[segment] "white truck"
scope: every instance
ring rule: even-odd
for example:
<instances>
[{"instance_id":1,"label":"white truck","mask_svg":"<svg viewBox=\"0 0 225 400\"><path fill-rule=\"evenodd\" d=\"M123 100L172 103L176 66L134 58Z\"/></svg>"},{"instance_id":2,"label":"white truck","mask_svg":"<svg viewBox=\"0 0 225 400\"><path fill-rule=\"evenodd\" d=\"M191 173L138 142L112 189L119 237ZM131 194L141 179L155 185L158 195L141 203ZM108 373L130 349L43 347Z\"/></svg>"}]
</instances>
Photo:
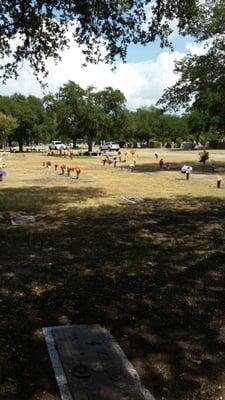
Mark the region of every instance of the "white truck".
<instances>
[{"instance_id":1,"label":"white truck","mask_svg":"<svg viewBox=\"0 0 225 400\"><path fill-rule=\"evenodd\" d=\"M49 150L64 150L66 149L66 145L60 141L55 141L51 142L49 146Z\"/></svg>"},{"instance_id":2,"label":"white truck","mask_svg":"<svg viewBox=\"0 0 225 400\"><path fill-rule=\"evenodd\" d=\"M100 145L100 150L103 151L118 151L120 150L120 146L119 143L113 142L105 142Z\"/></svg>"}]
</instances>

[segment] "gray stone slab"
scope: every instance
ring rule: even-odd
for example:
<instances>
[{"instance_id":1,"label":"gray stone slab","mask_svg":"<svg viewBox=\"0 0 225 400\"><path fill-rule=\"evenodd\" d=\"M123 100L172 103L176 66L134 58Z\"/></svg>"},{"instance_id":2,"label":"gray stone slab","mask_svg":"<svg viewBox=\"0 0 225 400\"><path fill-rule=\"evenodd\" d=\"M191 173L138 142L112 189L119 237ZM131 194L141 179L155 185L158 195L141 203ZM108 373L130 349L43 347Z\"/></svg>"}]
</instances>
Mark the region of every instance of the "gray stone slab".
<instances>
[{"instance_id":1,"label":"gray stone slab","mask_svg":"<svg viewBox=\"0 0 225 400\"><path fill-rule=\"evenodd\" d=\"M81 183L95 183L96 181L95 180L91 180L90 178L90 180L86 179L80 179L80 178L77 180L76 178L72 178L75 179L80 182Z\"/></svg>"},{"instance_id":2,"label":"gray stone slab","mask_svg":"<svg viewBox=\"0 0 225 400\"><path fill-rule=\"evenodd\" d=\"M122 196L122 200L124 200L130 204L137 204L145 202L145 200L143 198L139 197L130 197Z\"/></svg>"},{"instance_id":3,"label":"gray stone slab","mask_svg":"<svg viewBox=\"0 0 225 400\"><path fill-rule=\"evenodd\" d=\"M144 173L144 175L151 176L159 175L161 171L157 171L155 172L148 172Z\"/></svg>"},{"instance_id":4,"label":"gray stone slab","mask_svg":"<svg viewBox=\"0 0 225 400\"><path fill-rule=\"evenodd\" d=\"M139 377L133 366L128 360L119 345L108 331L98 325L74 325L69 326L46 328L43 329L49 352L55 372L57 381L61 394L63 400L154 400L153 396L142 385Z\"/></svg>"},{"instance_id":5,"label":"gray stone slab","mask_svg":"<svg viewBox=\"0 0 225 400\"><path fill-rule=\"evenodd\" d=\"M32 223L36 222L35 221L35 216L17 216L11 219L11 224L14 225L24 225Z\"/></svg>"}]
</instances>

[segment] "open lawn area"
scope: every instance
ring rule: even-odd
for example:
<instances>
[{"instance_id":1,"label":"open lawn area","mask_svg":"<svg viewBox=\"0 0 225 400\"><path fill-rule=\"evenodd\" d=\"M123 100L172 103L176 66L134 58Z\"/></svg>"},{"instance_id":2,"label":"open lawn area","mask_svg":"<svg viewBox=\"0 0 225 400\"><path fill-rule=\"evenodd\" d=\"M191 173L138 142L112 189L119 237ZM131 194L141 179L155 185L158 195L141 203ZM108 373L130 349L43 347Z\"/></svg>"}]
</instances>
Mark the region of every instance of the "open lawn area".
<instances>
[{"instance_id":1,"label":"open lawn area","mask_svg":"<svg viewBox=\"0 0 225 400\"><path fill-rule=\"evenodd\" d=\"M6 154L4 158L7 175L0 184L0 219L2 292L1 313L2 385L0 390L4 400L28 399L33 400L60 400L58 390L42 332L43 327L64 324L98 324L110 330L138 372L144 384L158 400L208 400L225 399L225 178L225 151L210 151L210 158L205 167L199 162L198 152L158 150L159 157L172 164L169 171L160 169L154 155L155 150L141 149L136 152L136 167L133 173L127 170L132 160L129 154L126 163L117 164L116 168L101 163L101 157L65 159L58 156L48 158L42 154ZM47 160L81 167L81 172L79 180L72 171L70 177L43 165ZM9 220L19 215L35 216L35 222L24 225L12 225ZM189 180L179 171L183 163L194 166ZM223 178L221 188L217 188L217 175ZM211 161L215 162L217 172L211 173Z\"/></svg>"}]
</instances>

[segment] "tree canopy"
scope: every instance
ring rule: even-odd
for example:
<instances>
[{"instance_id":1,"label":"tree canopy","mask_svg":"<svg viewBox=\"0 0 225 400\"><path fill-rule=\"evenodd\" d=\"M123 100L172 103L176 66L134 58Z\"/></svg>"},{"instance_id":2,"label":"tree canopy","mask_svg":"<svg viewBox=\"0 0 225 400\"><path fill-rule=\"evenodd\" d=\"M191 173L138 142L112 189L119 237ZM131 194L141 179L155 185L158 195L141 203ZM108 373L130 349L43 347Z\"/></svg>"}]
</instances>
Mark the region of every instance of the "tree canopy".
<instances>
[{"instance_id":1,"label":"tree canopy","mask_svg":"<svg viewBox=\"0 0 225 400\"><path fill-rule=\"evenodd\" d=\"M0 143L3 144L5 143L8 136L18 127L17 120L13 117L10 115L5 115L4 113L0 112Z\"/></svg>"},{"instance_id":2,"label":"tree canopy","mask_svg":"<svg viewBox=\"0 0 225 400\"><path fill-rule=\"evenodd\" d=\"M84 89L73 81L69 81L61 87L55 95L50 94L44 98L44 103L47 109L55 113L57 121L57 130L60 137L72 140L75 147L77 138L85 138L89 143L91 149L91 144L93 140L102 139L110 139L115 138L119 139L127 123L127 111L125 108L125 96L120 90L109 87L98 91L92 86Z\"/></svg>"},{"instance_id":3,"label":"tree canopy","mask_svg":"<svg viewBox=\"0 0 225 400\"><path fill-rule=\"evenodd\" d=\"M23 143L29 144L36 141L40 140L40 136L43 128L42 125L45 120L45 111L41 100L34 96L29 96L27 97L21 94L15 94L11 96L0 96L0 112L13 117L16 119L16 127L10 134L10 141L14 140L19 143L20 150L23 150Z\"/></svg>"},{"instance_id":4,"label":"tree canopy","mask_svg":"<svg viewBox=\"0 0 225 400\"><path fill-rule=\"evenodd\" d=\"M195 123L199 116L204 119L204 131L224 134L225 130L225 105L224 101L225 93L225 43L224 38L225 16L224 0L218 0L212 1L210 0L206 2L204 11L197 25L193 28L193 32L199 41L205 45L205 50L204 54L198 55L188 55L182 60L176 63L175 68L175 72L180 75L176 84L165 91L158 104L164 104L166 109L178 110L185 106L187 110L194 112Z\"/></svg>"},{"instance_id":5,"label":"tree canopy","mask_svg":"<svg viewBox=\"0 0 225 400\"><path fill-rule=\"evenodd\" d=\"M161 143L169 145L173 142L179 144L188 137L188 132L187 121L186 117L179 116L166 114L163 110L155 107L150 107L146 108L140 108L135 112L132 113L133 125L133 138L137 141L142 142L146 142L148 147L150 143L154 144Z\"/></svg>"},{"instance_id":6,"label":"tree canopy","mask_svg":"<svg viewBox=\"0 0 225 400\"><path fill-rule=\"evenodd\" d=\"M176 19L179 31L184 34L190 27L195 25L199 18L200 0L157 0L69 0L65 1L57 0L5 0L0 3L0 56L5 62L0 66L3 79L18 76L18 70L23 62L27 60L37 77L40 73L46 75L45 60L52 56L56 61L60 59L60 51L66 48L69 43L68 29L72 28L73 38L78 45L84 45L83 51L87 62L96 63L103 59L109 63L113 63L118 55L124 62L127 52L127 48L130 43L136 43L146 44L159 38L162 46L169 45L169 36L171 32L171 21ZM104 46L104 52L101 51Z\"/></svg>"}]
</instances>

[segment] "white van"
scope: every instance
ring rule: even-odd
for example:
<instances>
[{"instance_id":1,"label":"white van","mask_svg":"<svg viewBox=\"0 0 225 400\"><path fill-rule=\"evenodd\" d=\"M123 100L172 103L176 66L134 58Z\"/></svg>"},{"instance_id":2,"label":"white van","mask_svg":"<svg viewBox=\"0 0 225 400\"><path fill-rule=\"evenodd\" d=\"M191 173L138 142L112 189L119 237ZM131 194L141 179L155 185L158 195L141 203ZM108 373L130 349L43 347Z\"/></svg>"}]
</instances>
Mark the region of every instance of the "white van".
<instances>
[{"instance_id":1,"label":"white van","mask_svg":"<svg viewBox=\"0 0 225 400\"><path fill-rule=\"evenodd\" d=\"M120 146L119 143L113 142L105 142L105 143L100 145L100 150L103 151L118 151L120 150Z\"/></svg>"},{"instance_id":2,"label":"white van","mask_svg":"<svg viewBox=\"0 0 225 400\"><path fill-rule=\"evenodd\" d=\"M66 149L66 145L60 141L55 141L51 142L49 146L49 150L64 150Z\"/></svg>"}]
</instances>

